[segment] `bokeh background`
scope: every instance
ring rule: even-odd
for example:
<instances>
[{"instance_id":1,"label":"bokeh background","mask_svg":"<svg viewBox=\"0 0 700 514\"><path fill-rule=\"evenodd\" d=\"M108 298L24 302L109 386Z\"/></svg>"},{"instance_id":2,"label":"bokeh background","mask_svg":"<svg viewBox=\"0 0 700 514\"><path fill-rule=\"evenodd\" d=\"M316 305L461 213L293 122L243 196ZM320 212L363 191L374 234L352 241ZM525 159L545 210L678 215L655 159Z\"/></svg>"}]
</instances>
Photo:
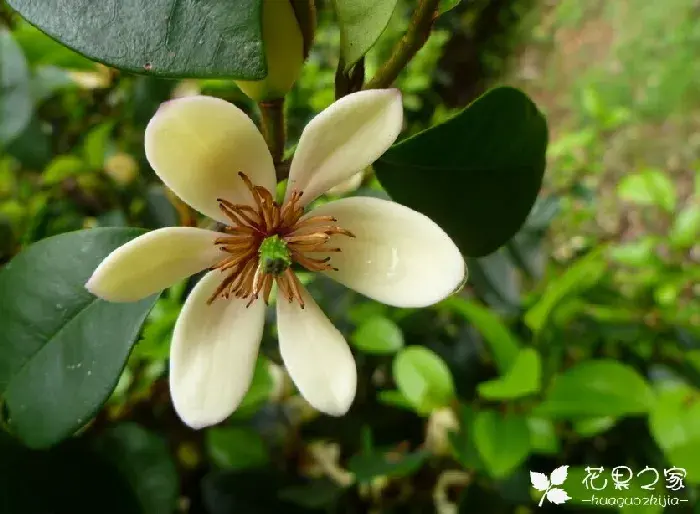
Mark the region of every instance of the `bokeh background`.
<instances>
[{"instance_id":1,"label":"bokeh background","mask_svg":"<svg viewBox=\"0 0 700 514\"><path fill-rule=\"evenodd\" d=\"M493 255L469 261L470 280L460 294L426 310L389 309L320 278L306 280L319 303L352 344L360 375L357 401L348 415L338 419L318 415L297 396L280 363L273 323L267 327L253 385L240 410L221 426L195 432L187 429L173 413L167 387L167 356L172 327L192 281L166 291L151 313L114 394L94 421L70 441L45 453L22 449L0 432L0 512L71 512L76 499L95 494L94 511L160 513L469 513L592 512L581 482L585 466L656 468L663 474L653 494L689 500L664 512L699 512L700 450L700 8L698 0L464 0L438 19L432 37L396 82L404 94L407 136L445 119L492 86L505 83L523 88L547 115L550 129L548 168L540 198L520 233ZM197 215L162 187L142 153L144 127L162 101L201 92L233 101L257 119L256 107L228 80L167 81L121 73L89 61L48 38L0 3L0 188L0 266L34 241L67 231L100 226L158 227L198 223ZM290 149L309 118L333 102L339 35L327 2L319 2L319 24L312 53L294 90L287 97ZM568 493L574 498L565 505L537 504L541 494L531 488L529 470L547 473L569 464ZM401 0L389 26L366 60L367 76L382 62L407 25L413 2ZM369 170L333 193L386 196ZM686 487L678 493L665 491L663 470L674 466L686 469ZM632 506L623 512L662 513L663 507ZM610 485L598 495L620 496Z\"/></svg>"}]
</instances>

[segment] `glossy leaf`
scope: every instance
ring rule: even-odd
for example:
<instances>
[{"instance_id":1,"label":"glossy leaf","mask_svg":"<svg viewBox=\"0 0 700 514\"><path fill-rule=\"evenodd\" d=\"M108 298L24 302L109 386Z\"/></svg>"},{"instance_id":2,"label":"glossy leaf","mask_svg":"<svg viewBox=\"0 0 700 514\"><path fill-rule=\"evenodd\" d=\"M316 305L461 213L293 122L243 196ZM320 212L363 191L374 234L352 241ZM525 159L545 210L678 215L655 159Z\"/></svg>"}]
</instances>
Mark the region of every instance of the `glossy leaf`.
<instances>
[{"instance_id":1,"label":"glossy leaf","mask_svg":"<svg viewBox=\"0 0 700 514\"><path fill-rule=\"evenodd\" d=\"M577 418L641 414L647 412L653 404L654 398L648 383L630 366L611 360L591 360L580 364L555 377L543 403L537 410L537 414L555 418Z\"/></svg>"},{"instance_id":2,"label":"glossy leaf","mask_svg":"<svg viewBox=\"0 0 700 514\"><path fill-rule=\"evenodd\" d=\"M397 0L334 0L335 8L341 33L341 48L346 71L350 69L359 59L367 53L376 42L386 27L397 4Z\"/></svg>"},{"instance_id":3,"label":"glossy leaf","mask_svg":"<svg viewBox=\"0 0 700 514\"><path fill-rule=\"evenodd\" d=\"M110 428L97 439L96 448L121 474L130 485L140 504L144 514L167 514L175 510L178 493L178 474L166 442L158 436L133 423L124 423Z\"/></svg>"},{"instance_id":4,"label":"glossy leaf","mask_svg":"<svg viewBox=\"0 0 700 514\"><path fill-rule=\"evenodd\" d=\"M19 136L31 121L33 107L31 95L29 70L21 48L17 44L8 30L0 27L0 149Z\"/></svg>"},{"instance_id":5,"label":"glossy leaf","mask_svg":"<svg viewBox=\"0 0 700 514\"><path fill-rule=\"evenodd\" d=\"M450 235L465 255L479 257L491 253L510 239L524 223L537 197L544 173L547 142L547 127L545 119L530 99L518 89L500 87L488 92L452 118L393 146L374 164L378 178L393 199L429 216Z\"/></svg>"},{"instance_id":6,"label":"glossy leaf","mask_svg":"<svg viewBox=\"0 0 700 514\"><path fill-rule=\"evenodd\" d=\"M362 323L351 337L351 341L355 347L367 353L374 354L393 354L403 347L404 342L403 335L400 328L394 322L387 318L375 316Z\"/></svg>"},{"instance_id":7,"label":"glossy leaf","mask_svg":"<svg viewBox=\"0 0 700 514\"><path fill-rule=\"evenodd\" d=\"M12 260L0 273L0 371L0 394L4 395L13 429L26 444L33 447L47 447L68 436L89 421L112 392L145 318L156 299L156 295L135 303L115 304L98 299L85 290L84 285L97 265L114 249L141 233L139 229L105 228L63 234L43 240L31 246Z\"/></svg>"},{"instance_id":8,"label":"glossy leaf","mask_svg":"<svg viewBox=\"0 0 700 514\"><path fill-rule=\"evenodd\" d=\"M398 353L393 363L393 375L399 390L408 401L420 412L426 414L432 410L449 404L455 393L453 381L449 369L443 360L436 354L427 348L420 346L409 346Z\"/></svg>"},{"instance_id":9,"label":"glossy leaf","mask_svg":"<svg viewBox=\"0 0 700 514\"><path fill-rule=\"evenodd\" d=\"M111 66L137 73L147 73L170 77L212 77L244 79L262 79L266 73L261 30L261 0L204 0L197 2L181 2L177 0L141 0L127 4L119 0L52 0L45 2L30 0L9 0L9 4L31 23L53 38L83 55Z\"/></svg>"},{"instance_id":10,"label":"glossy leaf","mask_svg":"<svg viewBox=\"0 0 700 514\"><path fill-rule=\"evenodd\" d=\"M518 353L517 357L512 366L505 375L499 378L479 384L478 390L481 397L491 400L505 400L518 398L538 393L541 387L541 360L537 351L531 348L524 348Z\"/></svg>"},{"instance_id":11,"label":"glossy leaf","mask_svg":"<svg viewBox=\"0 0 700 514\"><path fill-rule=\"evenodd\" d=\"M477 414L474 420L474 439L476 447L485 464L488 471L494 478L503 478L507 476L524 461L530 451L530 436L526 419L516 414L503 414L493 411L482 411Z\"/></svg>"}]
</instances>

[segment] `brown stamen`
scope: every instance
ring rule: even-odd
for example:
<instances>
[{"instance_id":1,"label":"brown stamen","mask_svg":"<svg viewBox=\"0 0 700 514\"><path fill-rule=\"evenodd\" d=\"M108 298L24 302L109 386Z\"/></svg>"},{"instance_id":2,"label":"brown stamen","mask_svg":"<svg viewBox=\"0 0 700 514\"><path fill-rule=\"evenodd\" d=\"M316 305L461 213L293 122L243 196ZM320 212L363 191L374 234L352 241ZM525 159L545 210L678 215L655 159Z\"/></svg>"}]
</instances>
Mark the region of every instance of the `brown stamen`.
<instances>
[{"instance_id":1,"label":"brown stamen","mask_svg":"<svg viewBox=\"0 0 700 514\"><path fill-rule=\"evenodd\" d=\"M277 283L282 301L297 302L304 309L303 287L288 263L270 267L268 261L261 261L260 246L268 238L278 236L288 249L291 261L311 271L325 271L334 269L330 263L331 257L315 258L305 255L309 253L328 253L341 252L340 248L326 245L333 236L340 235L355 237L352 233L336 225L337 219L331 216L309 216L302 219L305 211L299 201L304 193L295 189L281 206L276 203L271 192L260 186L254 185L246 174L238 172L252 198L252 205L236 204L224 199L217 199L220 208L232 224L223 229L225 234L215 240L215 244L226 255L213 267L226 275L206 303L210 304L218 298L228 298L233 294L236 298L247 299L247 306L260 297L268 304L273 283Z\"/></svg>"}]
</instances>

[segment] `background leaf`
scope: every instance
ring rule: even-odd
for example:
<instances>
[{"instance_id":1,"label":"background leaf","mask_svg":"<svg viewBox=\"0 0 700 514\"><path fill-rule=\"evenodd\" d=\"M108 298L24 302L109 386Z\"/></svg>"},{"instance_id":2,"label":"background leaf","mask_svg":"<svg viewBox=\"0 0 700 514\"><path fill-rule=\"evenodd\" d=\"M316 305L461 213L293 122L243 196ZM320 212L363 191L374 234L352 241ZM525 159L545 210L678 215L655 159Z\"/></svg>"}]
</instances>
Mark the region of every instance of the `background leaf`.
<instances>
[{"instance_id":1,"label":"background leaf","mask_svg":"<svg viewBox=\"0 0 700 514\"><path fill-rule=\"evenodd\" d=\"M541 360L537 351L531 348L523 348L519 353L510 370L502 377L492 380L480 383L478 387L479 394L484 398L494 400L505 400L518 398L539 392L541 385Z\"/></svg>"},{"instance_id":2,"label":"background leaf","mask_svg":"<svg viewBox=\"0 0 700 514\"><path fill-rule=\"evenodd\" d=\"M545 167L545 156L548 135L545 118L525 94L515 88L501 87L490 90L454 117L393 146L374 164L379 180L393 199L429 216L450 235L465 255L479 257L491 253L511 238L521 226L527 217L539 191Z\"/></svg>"},{"instance_id":3,"label":"background leaf","mask_svg":"<svg viewBox=\"0 0 700 514\"><path fill-rule=\"evenodd\" d=\"M659 392L655 405L650 414L649 425L652 434L658 445L662 448L672 464L679 467L685 468L688 474L687 480L694 483L700 483L700 395L696 389L680 384Z\"/></svg>"},{"instance_id":4,"label":"background leaf","mask_svg":"<svg viewBox=\"0 0 700 514\"><path fill-rule=\"evenodd\" d=\"M266 69L261 30L261 0L201 0L195 3L176 0L138 0L128 3L117 0L50 0L44 3L31 0L8 0L9 4L31 23L52 37L81 54L114 67L137 73L148 73L170 77L216 77L254 80L265 78Z\"/></svg>"},{"instance_id":5,"label":"background leaf","mask_svg":"<svg viewBox=\"0 0 700 514\"><path fill-rule=\"evenodd\" d=\"M206 435L206 443L208 452L213 462L221 468L235 470L266 465L269 459L268 450L262 438L254 429L246 427L220 427L209 430Z\"/></svg>"},{"instance_id":6,"label":"background leaf","mask_svg":"<svg viewBox=\"0 0 700 514\"><path fill-rule=\"evenodd\" d=\"M17 44L8 30L0 27L0 149L21 134L31 120L33 106L30 91L30 76L26 61L21 49Z\"/></svg>"},{"instance_id":7,"label":"background leaf","mask_svg":"<svg viewBox=\"0 0 700 514\"><path fill-rule=\"evenodd\" d=\"M341 47L346 71L350 69L360 58L366 54L378 39L386 27L397 4L397 0L334 0L334 2L341 33Z\"/></svg>"},{"instance_id":8,"label":"background leaf","mask_svg":"<svg viewBox=\"0 0 700 514\"><path fill-rule=\"evenodd\" d=\"M0 273L0 334L0 393L4 394L13 429L26 444L33 447L47 447L68 436L89 421L112 392L145 318L158 295L133 303L109 303L94 297L84 287L93 270L113 250L143 232L139 229L125 228L106 228L67 233L40 241L17 256Z\"/></svg>"},{"instance_id":9,"label":"background leaf","mask_svg":"<svg viewBox=\"0 0 700 514\"><path fill-rule=\"evenodd\" d=\"M144 514L167 514L174 511L178 494L178 478L175 464L170 456L168 447L161 438L134 423L123 423L109 428L96 442L97 451L115 466L129 484L137 497Z\"/></svg>"},{"instance_id":10,"label":"background leaf","mask_svg":"<svg viewBox=\"0 0 700 514\"><path fill-rule=\"evenodd\" d=\"M367 353L374 354L391 354L396 352L403 347L404 342L401 330L395 323L386 317L374 316L363 322L357 329L350 339L354 346Z\"/></svg>"},{"instance_id":11,"label":"background leaf","mask_svg":"<svg viewBox=\"0 0 700 514\"><path fill-rule=\"evenodd\" d=\"M597 416L616 416L646 413L653 404L654 397L649 385L632 367L610 360L592 360L580 364L555 377L543 403L537 410L538 414L543 414L553 417L571 418Z\"/></svg>"},{"instance_id":12,"label":"background leaf","mask_svg":"<svg viewBox=\"0 0 700 514\"><path fill-rule=\"evenodd\" d=\"M507 414L503 415L494 411L480 411L476 416L474 423L474 440L477 448L490 474L497 478L503 478L509 474L524 461L528 454L530 449L529 433L526 421L523 417L515 414Z\"/></svg>"},{"instance_id":13,"label":"background leaf","mask_svg":"<svg viewBox=\"0 0 700 514\"><path fill-rule=\"evenodd\" d=\"M627 176L622 179L618 186L618 195L623 199L640 205L657 206L671 213L675 208L677 200L674 185L670 179L664 172L651 169Z\"/></svg>"},{"instance_id":14,"label":"background leaf","mask_svg":"<svg viewBox=\"0 0 700 514\"><path fill-rule=\"evenodd\" d=\"M393 375L399 390L414 406L420 412L427 413L434 409L447 405L455 395L453 381L449 369L443 360L432 351L427 348L419 346L410 346L398 353L393 363Z\"/></svg>"}]
</instances>

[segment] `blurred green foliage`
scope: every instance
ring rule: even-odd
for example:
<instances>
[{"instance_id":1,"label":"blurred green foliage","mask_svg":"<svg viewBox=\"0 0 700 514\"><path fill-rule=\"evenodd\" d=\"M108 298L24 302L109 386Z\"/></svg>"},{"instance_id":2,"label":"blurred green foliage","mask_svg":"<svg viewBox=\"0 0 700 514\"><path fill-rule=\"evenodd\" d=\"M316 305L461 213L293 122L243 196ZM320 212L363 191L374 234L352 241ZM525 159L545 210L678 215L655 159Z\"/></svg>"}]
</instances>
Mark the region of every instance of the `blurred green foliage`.
<instances>
[{"instance_id":1,"label":"blurred green foliage","mask_svg":"<svg viewBox=\"0 0 700 514\"><path fill-rule=\"evenodd\" d=\"M684 173L669 173L665 154L651 157L638 141L658 119L673 118L673 134L686 134L697 124L699 72L695 58L700 42L694 1L582 3L570 0L532 10L524 26L537 23L529 48L551 45L553 32L569 43L576 35L562 32L595 23L616 34L614 79L602 68L567 70L568 75L527 78L526 83L559 81L568 114L563 122L551 108L555 136L550 149L550 169L545 190L520 233L495 254L469 261L470 281L461 293L428 310L395 309L372 302L319 277L308 285L319 303L352 344L358 360L358 400L348 415L338 419L317 416L296 394L280 363L273 326L266 332L253 383L240 409L225 424L198 433L186 429L172 412L167 391L167 355L172 328L192 281L166 291L152 310L114 394L97 419L73 440L44 453L24 450L0 432L2 488L34 503L1 503L4 512L43 512L71 500L71 512L172 512L441 512L532 512L540 497L531 489L528 471L548 472L569 464L569 495L585 498L580 486L585 466L686 468L686 486L678 495L689 501L667 512L694 512L700 476L700 171L693 141L674 140ZM89 61L54 42L0 5L6 29L0 29L0 262L6 262L24 246L52 235L86 227L131 226L154 228L189 222L194 215L157 182L143 155L143 130L160 103L175 96L203 92L235 102L256 118L254 106L229 80L168 81L124 74ZM464 2L439 17L431 39L396 82L404 94L408 136L455 112L462 84L460 62L449 58L483 21L484 2ZM290 147L313 115L333 101L335 69L340 37L329 10L320 8L316 42L298 84L288 97ZM365 61L370 76L405 29L412 3L400 0L387 28ZM369 172L357 189L339 193L385 195ZM486 49L480 59L506 75L513 72ZM501 16L510 16L532 3L501 2ZM609 206L626 214L608 228ZM629 508L629 512L660 513L659 507ZM111 504L115 491L123 491L119 504ZM661 479L655 494L666 495ZM611 486L601 495L618 495Z\"/></svg>"}]
</instances>

